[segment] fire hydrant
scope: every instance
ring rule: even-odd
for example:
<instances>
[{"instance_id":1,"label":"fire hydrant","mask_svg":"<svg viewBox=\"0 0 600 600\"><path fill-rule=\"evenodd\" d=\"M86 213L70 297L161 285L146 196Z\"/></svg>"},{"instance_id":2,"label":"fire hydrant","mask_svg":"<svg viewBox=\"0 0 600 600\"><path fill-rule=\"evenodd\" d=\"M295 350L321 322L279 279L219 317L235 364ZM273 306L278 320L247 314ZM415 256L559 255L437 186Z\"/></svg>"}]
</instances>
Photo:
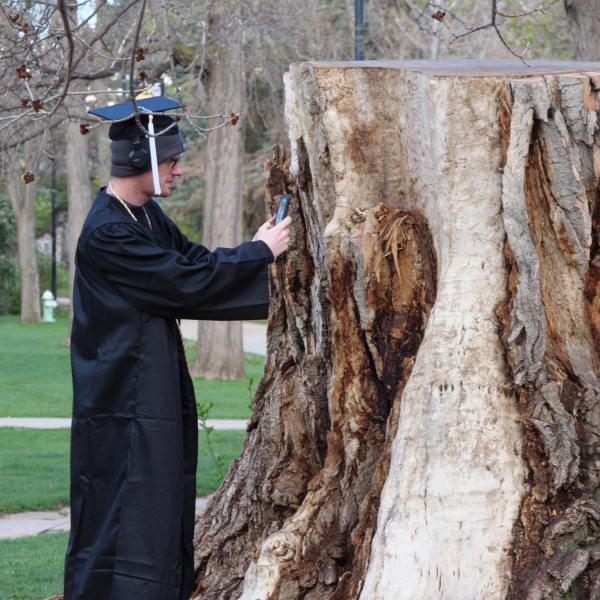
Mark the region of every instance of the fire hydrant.
<instances>
[{"instance_id":1,"label":"fire hydrant","mask_svg":"<svg viewBox=\"0 0 600 600\"><path fill-rule=\"evenodd\" d=\"M51 291L47 290L42 294L42 303L43 311L42 322L50 323L55 322L54 314L54 310L58 305Z\"/></svg>"}]
</instances>

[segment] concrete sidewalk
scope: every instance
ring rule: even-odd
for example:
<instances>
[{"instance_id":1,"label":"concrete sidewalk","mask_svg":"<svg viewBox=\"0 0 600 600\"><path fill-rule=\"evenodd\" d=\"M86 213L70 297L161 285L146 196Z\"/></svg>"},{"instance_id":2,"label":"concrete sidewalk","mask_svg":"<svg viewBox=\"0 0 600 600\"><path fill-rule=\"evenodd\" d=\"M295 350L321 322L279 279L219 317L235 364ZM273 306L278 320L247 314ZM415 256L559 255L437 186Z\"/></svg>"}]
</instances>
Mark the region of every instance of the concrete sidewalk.
<instances>
[{"instance_id":1,"label":"concrete sidewalk","mask_svg":"<svg viewBox=\"0 0 600 600\"><path fill-rule=\"evenodd\" d=\"M267 326L259 323L249 322L243 322L243 351L266 356L266 348ZM192 320L181 320L181 330L184 338L190 340L197 340L198 321Z\"/></svg>"},{"instance_id":2,"label":"concrete sidewalk","mask_svg":"<svg viewBox=\"0 0 600 600\"><path fill-rule=\"evenodd\" d=\"M45 533L51 533L70 529L70 512L68 506L63 509L55 512L25 512L21 513L0 515L0 539L8 539Z\"/></svg>"},{"instance_id":3,"label":"concrete sidewalk","mask_svg":"<svg viewBox=\"0 0 600 600\"><path fill-rule=\"evenodd\" d=\"M28 512L12 514L0 514L0 539L8 539L61 531L68 531L70 528L70 510L68 506L63 509L58 511ZM196 517L203 513L211 496L196 498Z\"/></svg>"},{"instance_id":4,"label":"concrete sidewalk","mask_svg":"<svg viewBox=\"0 0 600 600\"><path fill-rule=\"evenodd\" d=\"M19 428L46 429L62 429L71 427L71 418L32 418L2 417L0 420L0 428L6 427ZM247 421L243 419L210 419L205 423L216 430L245 430L247 425Z\"/></svg>"},{"instance_id":5,"label":"concrete sidewalk","mask_svg":"<svg viewBox=\"0 0 600 600\"><path fill-rule=\"evenodd\" d=\"M264 356L266 355L266 342L267 326L263 324L255 322L243 322L243 348L244 352L254 353ZM183 337L186 339L196 341L197 337L198 321L194 320L182 320L180 325ZM70 299L67 297L57 297L58 305L67 309L70 305Z\"/></svg>"}]
</instances>

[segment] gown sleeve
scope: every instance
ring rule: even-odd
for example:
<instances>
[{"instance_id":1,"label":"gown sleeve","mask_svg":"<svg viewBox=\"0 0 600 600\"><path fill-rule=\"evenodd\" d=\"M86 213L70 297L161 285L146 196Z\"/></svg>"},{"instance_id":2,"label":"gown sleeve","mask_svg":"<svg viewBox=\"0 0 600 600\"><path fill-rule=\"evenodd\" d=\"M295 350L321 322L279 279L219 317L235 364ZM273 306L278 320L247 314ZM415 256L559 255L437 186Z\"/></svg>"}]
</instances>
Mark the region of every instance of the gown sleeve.
<instances>
[{"instance_id":1,"label":"gown sleeve","mask_svg":"<svg viewBox=\"0 0 600 600\"><path fill-rule=\"evenodd\" d=\"M179 229L173 222L172 220L163 213L162 216L167 228L176 248L179 252L181 254L193 262L203 259L210 251L205 247L189 240Z\"/></svg>"},{"instance_id":2,"label":"gown sleeve","mask_svg":"<svg viewBox=\"0 0 600 600\"><path fill-rule=\"evenodd\" d=\"M260 319L268 316L269 293L268 282L268 264L273 261L273 254L263 241L247 242L231 249L221 248L211 252L196 243L189 247L188 257L178 251L164 249L154 243L140 231L138 224L112 223L101 226L88 236L86 248L89 258L126 299L141 310L169 318L220 320Z\"/></svg>"}]
</instances>

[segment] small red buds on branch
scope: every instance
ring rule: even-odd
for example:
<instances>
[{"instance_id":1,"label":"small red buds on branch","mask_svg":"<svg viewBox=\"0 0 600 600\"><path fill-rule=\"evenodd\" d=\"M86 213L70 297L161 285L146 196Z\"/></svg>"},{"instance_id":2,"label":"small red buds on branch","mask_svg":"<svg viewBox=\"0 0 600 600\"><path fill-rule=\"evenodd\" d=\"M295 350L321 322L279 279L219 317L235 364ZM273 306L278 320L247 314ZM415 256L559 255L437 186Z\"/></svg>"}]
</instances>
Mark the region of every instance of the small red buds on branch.
<instances>
[{"instance_id":1,"label":"small red buds on branch","mask_svg":"<svg viewBox=\"0 0 600 600\"><path fill-rule=\"evenodd\" d=\"M27 33L29 29L29 23L24 20L24 13L11 13L9 12L7 16L11 23L18 27L20 32Z\"/></svg>"},{"instance_id":2,"label":"small red buds on branch","mask_svg":"<svg viewBox=\"0 0 600 600\"><path fill-rule=\"evenodd\" d=\"M22 107L27 107L29 104L30 100L27 98L21 98L20 101Z\"/></svg>"},{"instance_id":3,"label":"small red buds on branch","mask_svg":"<svg viewBox=\"0 0 600 600\"><path fill-rule=\"evenodd\" d=\"M235 113L231 113L230 116L230 123L233 127L234 126L238 123L239 119L239 114Z\"/></svg>"},{"instance_id":4,"label":"small red buds on branch","mask_svg":"<svg viewBox=\"0 0 600 600\"><path fill-rule=\"evenodd\" d=\"M33 110L37 113L38 112L41 110L43 104L41 99L36 99L31 102Z\"/></svg>"},{"instance_id":5,"label":"small red buds on branch","mask_svg":"<svg viewBox=\"0 0 600 600\"><path fill-rule=\"evenodd\" d=\"M31 73L27 68L25 64L23 64L18 67L17 67L16 71L19 78L24 79L29 79L32 77Z\"/></svg>"},{"instance_id":6,"label":"small red buds on branch","mask_svg":"<svg viewBox=\"0 0 600 600\"><path fill-rule=\"evenodd\" d=\"M445 11L439 10L437 11L431 15L433 19L438 20L436 21L442 22L444 19L446 15Z\"/></svg>"},{"instance_id":7,"label":"small red buds on branch","mask_svg":"<svg viewBox=\"0 0 600 600\"><path fill-rule=\"evenodd\" d=\"M136 62L140 62L144 60L145 58L145 52L143 47L137 47L135 51L135 58Z\"/></svg>"},{"instance_id":8,"label":"small red buds on branch","mask_svg":"<svg viewBox=\"0 0 600 600\"><path fill-rule=\"evenodd\" d=\"M89 133L89 124L85 123L81 123L83 124L80 124L80 133L81 135L85 135Z\"/></svg>"},{"instance_id":9,"label":"small red buds on branch","mask_svg":"<svg viewBox=\"0 0 600 600\"><path fill-rule=\"evenodd\" d=\"M28 184L34 181L35 177L33 173L29 172L27 172L22 177L25 184Z\"/></svg>"},{"instance_id":10,"label":"small red buds on branch","mask_svg":"<svg viewBox=\"0 0 600 600\"><path fill-rule=\"evenodd\" d=\"M143 70L138 73L139 80L143 82L147 80L147 74Z\"/></svg>"}]
</instances>

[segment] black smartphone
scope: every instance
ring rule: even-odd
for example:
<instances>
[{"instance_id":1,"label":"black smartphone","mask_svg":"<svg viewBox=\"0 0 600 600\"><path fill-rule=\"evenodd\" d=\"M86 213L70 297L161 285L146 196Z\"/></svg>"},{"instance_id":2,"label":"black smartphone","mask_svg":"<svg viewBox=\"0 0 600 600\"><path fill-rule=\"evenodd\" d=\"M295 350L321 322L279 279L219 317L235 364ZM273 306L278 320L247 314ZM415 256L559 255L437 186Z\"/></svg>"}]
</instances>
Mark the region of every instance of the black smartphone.
<instances>
[{"instance_id":1,"label":"black smartphone","mask_svg":"<svg viewBox=\"0 0 600 600\"><path fill-rule=\"evenodd\" d=\"M275 224L279 224L287 215L291 198L290 194L283 194L280 198L278 207L276 215Z\"/></svg>"}]
</instances>

